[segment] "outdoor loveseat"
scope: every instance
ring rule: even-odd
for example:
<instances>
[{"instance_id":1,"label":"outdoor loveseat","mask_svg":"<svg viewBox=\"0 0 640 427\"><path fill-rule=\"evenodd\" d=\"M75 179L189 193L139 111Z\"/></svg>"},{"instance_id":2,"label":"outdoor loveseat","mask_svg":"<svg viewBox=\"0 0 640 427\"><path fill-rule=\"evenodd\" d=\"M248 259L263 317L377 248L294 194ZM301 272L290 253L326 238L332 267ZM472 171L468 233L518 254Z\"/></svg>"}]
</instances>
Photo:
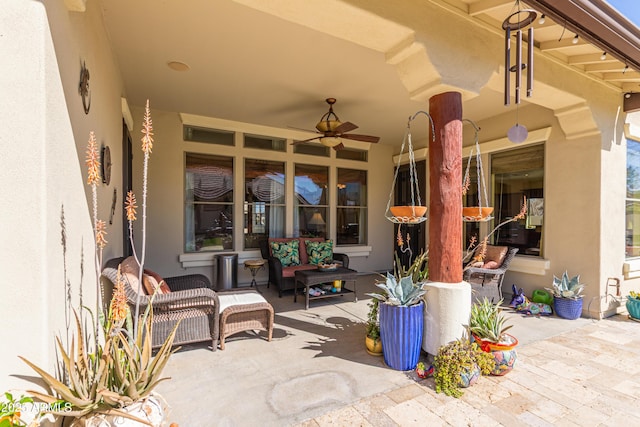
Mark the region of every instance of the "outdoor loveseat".
<instances>
[{"instance_id":1,"label":"outdoor loveseat","mask_svg":"<svg viewBox=\"0 0 640 427\"><path fill-rule=\"evenodd\" d=\"M268 283L276 286L281 297L284 290L294 289L295 271L304 270L316 269L317 265L310 262L310 258L306 248L306 242L325 242L324 238L295 237L297 238L272 238L260 241L260 247L262 258L266 259L268 264L269 278ZM286 244L292 241L298 241L299 263L292 265L283 265L280 258L274 256L271 245L272 242L282 243ZM332 252L332 260L341 262L343 267L348 268L349 264L349 255Z\"/></svg>"}]
</instances>

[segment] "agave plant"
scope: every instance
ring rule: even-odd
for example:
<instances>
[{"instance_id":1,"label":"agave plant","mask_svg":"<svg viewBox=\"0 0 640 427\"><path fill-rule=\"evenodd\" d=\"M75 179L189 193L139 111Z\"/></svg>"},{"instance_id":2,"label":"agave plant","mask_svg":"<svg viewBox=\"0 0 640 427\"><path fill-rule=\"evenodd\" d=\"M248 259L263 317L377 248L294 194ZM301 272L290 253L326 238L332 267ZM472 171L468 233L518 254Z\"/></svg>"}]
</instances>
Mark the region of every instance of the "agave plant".
<instances>
[{"instance_id":1,"label":"agave plant","mask_svg":"<svg viewBox=\"0 0 640 427\"><path fill-rule=\"evenodd\" d=\"M406 276L397 280L395 276L387 272L387 274L385 282L377 282L376 286L385 291L381 293L368 293L368 295L381 301L391 305L402 306L409 306L417 304L420 302L421 298L426 292L423 288L414 282L411 276Z\"/></svg>"},{"instance_id":2,"label":"agave plant","mask_svg":"<svg viewBox=\"0 0 640 427\"><path fill-rule=\"evenodd\" d=\"M514 325L506 325L506 319L500 307L502 300L495 304L490 301L486 296L480 301L472 305L470 317L469 328L470 332L478 338L497 343L505 341L505 333Z\"/></svg>"},{"instance_id":3,"label":"agave plant","mask_svg":"<svg viewBox=\"0 0 640 427\"><path fill-rule=\"evenodd\" d=\"M578 274L570 279L569 278L566 270L560 279L554 275L553 284L553 288L545 288L552 292L555 298L560 298L575 299L582 298L581 292L583 291L585 284L580 283L580 277Z\"/></svg>"},{"instance_id":4,"label":"agave plant","mask_svg":"<svg viewBox=\"0 0 640 427\"><path fill-rule=\"evenodd\" d=\"M395 256L394 276L398 282L404 277L410 276L414 284L415 283L419 283L427 279L428 275L428 252L423 252L415 258L409 267L405 269L400 260L396 252Z\"/></svg>"}]
</instances>

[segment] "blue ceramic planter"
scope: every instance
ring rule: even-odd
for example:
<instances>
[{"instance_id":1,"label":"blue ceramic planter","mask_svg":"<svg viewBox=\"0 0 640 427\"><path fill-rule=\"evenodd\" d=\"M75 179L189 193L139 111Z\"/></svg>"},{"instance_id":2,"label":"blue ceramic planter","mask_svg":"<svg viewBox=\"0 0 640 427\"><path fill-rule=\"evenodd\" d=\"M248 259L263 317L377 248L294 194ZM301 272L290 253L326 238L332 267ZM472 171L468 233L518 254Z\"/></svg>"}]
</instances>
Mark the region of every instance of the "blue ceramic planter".
<instances>
[{"instance_id":1,"label":"blue ceramic planter","mask_svg":"<svg viewBox=\"0 0 640 427\"><path fill-rule=\"evenodd\" d=\"M627 298L626 307L628 312L631 317L635 319L640 319L640 300L635 298L629 297Z\"/></svg>"},{"instance_id":2,"label":"blue ceramic planter","mask_svg":"<svg viewBox=\"0 0 640 427\"><path fill-rule=\"evenodd\" d=\"M397 370L405 371L414 369L418 362L421 348L423 331L424 325L423 321L424 315L424 301L410 307L397 306L381 303L379 307L380 333L383 346L383 352L385 363L390 367Z\"/></svg>"},{"instance_id":3,"label":"blue ceramic planter","mask_svg":"<svg viewBox=\"0 0 640 427\"><path fill-rule=\"evenodd\" d=\"M583 306L583 298L574 299L566 298L554 298L554 310L557 316L567 319L572 320L579 318L581 314Z\"/></svg>"}]
</instances>

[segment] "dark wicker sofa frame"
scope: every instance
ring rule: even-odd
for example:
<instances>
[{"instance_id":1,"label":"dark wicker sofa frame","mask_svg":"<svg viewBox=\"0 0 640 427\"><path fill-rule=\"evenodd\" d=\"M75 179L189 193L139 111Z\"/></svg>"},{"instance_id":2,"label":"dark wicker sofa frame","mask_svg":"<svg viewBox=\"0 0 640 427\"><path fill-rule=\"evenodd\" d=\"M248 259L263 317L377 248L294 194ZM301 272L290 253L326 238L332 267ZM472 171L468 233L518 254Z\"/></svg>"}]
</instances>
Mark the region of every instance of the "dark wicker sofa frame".
<instances>
[{"instance_id":1,"label":"dark wicker sofa frame","mask_svg":"<svg viewBox=\"0 0 640 427\"><path fill-rule=\"evenodd\" d=\"M269 276L268 284L272 284L277 287L279 293L279 297L282 297L282 292L286 290L294 290L295 278L293 277L283 277L283 266L278 258L271 256L268 240L264 239L259 242L262 259L267 260ZM333 253L333 260L341 262L343 267L348 268L349 266L349 259L348 255L339 253Z\"/></svg>"}]
</instances>

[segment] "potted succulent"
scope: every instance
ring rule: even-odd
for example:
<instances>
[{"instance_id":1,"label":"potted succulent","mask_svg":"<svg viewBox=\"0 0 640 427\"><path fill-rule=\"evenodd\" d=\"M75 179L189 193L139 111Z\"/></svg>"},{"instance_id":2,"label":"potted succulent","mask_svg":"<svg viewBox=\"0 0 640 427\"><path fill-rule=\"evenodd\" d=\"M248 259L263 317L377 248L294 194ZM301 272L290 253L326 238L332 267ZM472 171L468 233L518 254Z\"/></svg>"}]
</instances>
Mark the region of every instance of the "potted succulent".
<instances>
[{"instance_id":1,"label":"potted succulent","mask_svg":"<svg viewBox=\"0 0 640 427\"><path fill-rule=\"evenodd\" d=\"M482 350L479 346L477 342L471 342L467 336L451 342L440 347L434 359L434 376L436 392L445 394L456 398L462 396L461 388L466 388L474 384L481 375L488 375L494 368L495 364L492 355Z\"/></svg>"},{"instance_id":2,"label":"potted succulent","mask_svg":"<svg viewBox=\"0 0 640 427\"><path fill-rule=\"evenodd\" d=\"M629 316L633 320L640 320L640 293L636 293L635 291L630 291L626 302L626 306Z\"/></svg>"},{"instance_id":3,"label":"potted succulent","mask_svg":"<svg viewBox=\"0 0 640 427\"><path fill-rule=\"evenodd\" d=\"M580 276L576 275L570 279L566 270L560 279L554 275L553 282L553 288L545 288L553 293L554 299L554 312L560 317L571 320L579 318L581 314L583 305L583 295L581 294L586 284L580 283Z\"/></svg>"},{"instance_id":4,"label":"potted succulent","mask_svg":"<svg viewBox=\"0 0 640 427\"><path fill-rule=\"evenodd\" d=\"M519 341L513 336L505 332L513 326L506 324L506 319L501 308L502 300L495 304L490 301L486 296L480 301L472 305L469 324L469 329L473 338L478 344L483 351L492 354L495 362L495 366L491 373L493 375L504 375L513 369L517 358L517 354L515 348Z\"/></svg>"},{"instance_id":5,"label":"potted succulent","mask_svg":"<svg viewBox=\"0 0 640 427\"><path fill-rule=\"evenodd\" d=\"M388 272L385 281L375 284L384 292L367 294L379 300L379 313L380 333L383 344L383 352L385 363L393 369L406 371L414 369L417 364L420 353L422 340L424 312L424 304L422 297L426 292L419 283L415 283L411 275L398 278Z\"/></svg>"},{"instance_id":6,"label":"potted succulent","mask_svg":"<svg viewBox=\"0 0 640 427\"><path fill-rule=\"evenodd\" d=\"M367 352L372 355L377 356L382 356L382 342L380 337L379 314L379 298L372 298L368 304L369 308L366 325L366 334L365 341Z\"/></svg>"}]
</instances>

